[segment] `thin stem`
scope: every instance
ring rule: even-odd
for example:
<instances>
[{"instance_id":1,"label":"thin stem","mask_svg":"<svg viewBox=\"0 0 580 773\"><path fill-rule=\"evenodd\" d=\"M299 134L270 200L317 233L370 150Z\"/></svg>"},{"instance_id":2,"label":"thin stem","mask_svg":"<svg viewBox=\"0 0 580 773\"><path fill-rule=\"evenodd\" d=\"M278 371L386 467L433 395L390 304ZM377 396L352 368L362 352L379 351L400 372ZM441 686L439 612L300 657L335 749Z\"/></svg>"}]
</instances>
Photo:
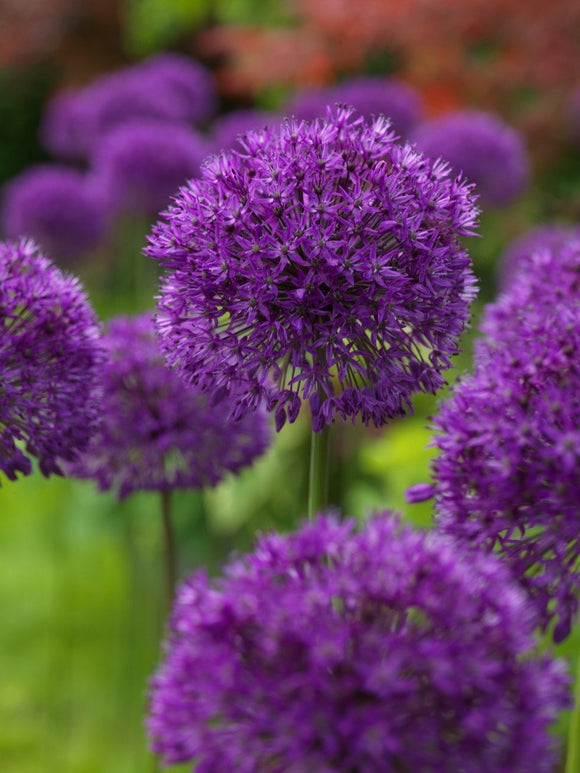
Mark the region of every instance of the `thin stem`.
<instances>
[{"instance_id":1,"label":"thin stem","mask_svg":"<svg viewBox=\"0 0 580 773\"><path fill-rule=\"evenodd\" d=\"M576 678L575 696L574 707L571 717L568 738L565 773L580 773L580 658L579 656Z\"/></svg>"},{"instance_id":2,"label":"thin stem","mask_svg":"<svg viewBox=\"0 0 580 773\"><path fill-rule=\"evenodd\" d=\"M324 430L320 433L312 432L311 439L310 473L309 480L309 487L308 508L309 518L312 519L316 512L328 506L328 471L330 426L325 426Z\"/></svg>"},{"instance_id":3,"label":"thin stem","mask_svg":"<svg viewBox=\"0 0 580 773\"><path fill-rule=\"evenodd\" d=\"M176 563L176 552L175 541L171 517L171 493L170 489L163 489L161 492L161 510L163 527L164 543L164 556L166 583L166 596L168 609L170 609L173 599L175 589L177 572Z\"/></svg>"}]
</instances>

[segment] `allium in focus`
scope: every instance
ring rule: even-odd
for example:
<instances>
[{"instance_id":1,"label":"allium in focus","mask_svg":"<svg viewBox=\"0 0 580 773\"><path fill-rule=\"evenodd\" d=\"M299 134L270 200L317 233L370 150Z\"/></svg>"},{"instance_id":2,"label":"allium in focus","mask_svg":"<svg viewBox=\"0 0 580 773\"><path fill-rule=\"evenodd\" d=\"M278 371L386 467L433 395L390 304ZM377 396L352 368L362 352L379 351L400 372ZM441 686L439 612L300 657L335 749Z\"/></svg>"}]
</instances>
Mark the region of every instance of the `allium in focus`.
<instances>
[{"instance_id":1,"label":"allium in focus","mask_svg":"<svg viewBox=\"0 0 580 773\"><path fill-rule=\"evenodd\" d=\"M475 186L483 207L499 207L510 204L523 193L530 177L529 160L523 140L519 133L495 115L471 110L464 110L450 113L428 120L419 125L411 137L420 151L433 158L440 158L450 163L456 173L462 172Z\"/></svg>"},{"instance_id":2,"label":"allium in focus","mask_svg":"<svg viewBox=\"0 0 580 773\"><path fill-rule=\"evenodd\" d=\"M277 428L296 419L303 400L310 402L314 430L320 432L337 417L344 420L357 417L378 427L411 408L410 396L417 391L434 392L444 383L442 371L449 367L476 291L470 259L459 238L474 232L478 212L468 183L449 177L445 164L429 161L409 146L398 144L385 118L369 123L340 107L323 120L306 123L286 121L279 128L247 133L243 151L220 155L206 162L200 177L183 187L154 229L146 253L167 267L160 294L158 325L170 363L215 399L235 391L236 416L264 401L276 414Z\"/></svg>"},{"instance_id":3,"label":"allium in focus","mask_svg":"<svg viewBox=\"0 0 580 773\"><path fill-rule=\"evenodd\" d=\"M153 680L147 726L154 750L166 764L191 762L198 773L283 771L287 773L425 771L432 773L524 773L554 769L554 740L548 733L549 725L569 702L565 664L535 652L534 613L497 558L481 553L464 556L446 539L401 527L393 514L385 513L369 520L357 533L354 521L319 516L292 535L261 537L254 552L229 564L222 579L212 582L200 571L182 585L172 614L164 661Z\"/></svg>"},{"instance_id":4,"label":"allium in focus","mask_svg":"<svg viewBox=\"0 0 580 773\"><path fill-rule=\"evenodd\" d=\"M28 476L32 471L31 457L36 457L43 475L62 474L61 463L73 460L87 445L98 421L97 397L103 354L100 338L100 326L77 279L63 273L44 256L32 241L0 242L0 323L2 327L0 346L0 371L2 382L0 393L0 468L9 479L16 480L18 473Z\"/></svg>"},{"instance_id":5,"label":"allium in focus","mask_svg":"<svg viewBox=\"0 0 580 773\"><path fill-rule=\"evenodd\" d=\"M6 187L3 194L1 217L2 230L8 238L31 237L56 260L65 263L72 263L82 258L84 254L104 240L106 233L106 216L103 198L99 187L93 179L73 169L62 166L41 165L31 168L12 180Z\"/></svg>"},{"instance_id":6,"label":"allium in focus","mask_svg":"<svg viewBox=\"0 0 580 773\"><path fill-rule=\"evenodd\" d=\"M497 302L487 308L482 327L486 337L477 343L474 375L461 381L435 418L437 456L433 464L438 524L445 533L474 547L497 551L533 600L545 629L552 625L553 638L559 642L568 636L577 613L580 590L580 552L578 538L580 531L580 363L580 239L556 250L541 250L528 258L527 269Z\"/></svg>"},{"instance_id":7,"label":"allium in focus","mask_svg":"<svg viewBox=\"0 0 580 773\"><path fill-rule=\"evenodd\" d=\"M67 471L74 476L96 480L101 490L113 490L121 499L139 490L171 490L179 488L214 486L229 472L236 472L249 465L268 448L271 438L270 426L264 410L233 423L226 419L230 405L226 402L210 407L207 396L182 381L176 373L167 368L159 349L152 318L148 313L135 317L118 317L109 322L104 338L107 357L103 371L103 420L87 451Z\"/></svg>"}]
</instances>

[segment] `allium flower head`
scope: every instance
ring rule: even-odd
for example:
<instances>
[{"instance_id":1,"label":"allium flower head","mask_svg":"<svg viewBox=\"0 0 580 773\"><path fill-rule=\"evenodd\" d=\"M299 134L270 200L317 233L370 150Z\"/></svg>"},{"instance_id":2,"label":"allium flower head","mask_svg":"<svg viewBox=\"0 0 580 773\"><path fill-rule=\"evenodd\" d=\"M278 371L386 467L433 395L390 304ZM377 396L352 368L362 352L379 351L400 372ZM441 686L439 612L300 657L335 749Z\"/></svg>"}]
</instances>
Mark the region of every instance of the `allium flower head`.
<instances>
[{"instance_id":1,"label":"allium flower head","mask_svg":"<svg viewBox=\"0 0 580 773\"><path fill-rule=\"evenodd\" d=\"M200 63L184 55L164 52L155 55L132 67L130 71L150 88L159 89L169 95L181 109L181 116L184 122L203 123L213 116L217 108L217 93L212 72Z\"/></svg>"},{"instance_id":2,"label":"allium flower head","mask_svg":"<svg viewBox=\"0 0 580 773\"><path fill-rule=\"evenodd\" d=\"M567 636L577 612L580 589L579 537L580 465L580 240L563 250L539 252L513 288L488 309L482 327L488 338L478 343L474 375L460 382L435 419L435 444L440 452L433 464L439 526L443 531L476 547L499 551L537 605L545 628L554 620L553 636L558 642Z\"/></svg>"},{"instance_id":3,"label":"allium flower head","mask_svg":"<svg viewBox=\"0 0 580 773\"><path fill-rule=\"evenodd\" d=\"M529 266L532 256L543 250L553 251L565 248L568 242L580 238L580 225L550 224L544 224L532 228L521 236L510 243L500 259L498 267L501 289L509 289L520 272L529 270Z\"/></svg>"},{"instance_id":4,"label":"allium flower head","mask_svg":"<svg viewBox=\"0 0 580 773\"><path fill-rule=\"evenodd\" d=\"M468 184L448 177L445 165L429 162L410 147L397 144L385 118L368 124L352 117L351 109L339 108L325 120L306 123L286 122L276 131L249 132L244 151L217 156L203 166L201 177L184 186L154 231L146 252L170 269L161 286L159 327L171 362L204 390L220 394L236 390L237 411L242 412L264 397L279 426L295 419L303 400L309 400L316 432L337 418L357 417L379 426L408 409L412 392L437 390L443 382L441 371L449 366L475 290L470 260L458 236L472 233L477 213Z\"/></svg>"},{"instance_id":5,"label":"allium flower head","mask_svg":"<svg viewBox=\"0 0 580 773\"><path fill-rule=\"evenodd\" d=\"M199 134L185 126L166 124L154 121L131 121L109 133L96 149L94 162L95 174L101 183L112 211L125 212L152 217L169 204L170 196L189 178L198 175L201 163L206 154L206 143Z\"/></svg>"},{"instance_id":6,"label":"allium flower head","mask_svg":"<svg viewBox=\"0 0 580 773\"><path fill-rule=\"evenodd\" d=\"M66 159L83 160L90 159L96 147L110 131L134 120L157 120L164 124L173 123L181 124L185 122L184 110L181 98L177 97L174 90L163 88L155 81L142 76L134 67L100 76L82 89L61 93L48 105L41 130L41 137L45 146L58 157Z\"/></svg>"},{"instance_id":7,"label":"allium flower head","mask_svg":"<svg viewBox=\"0 0 580 773\"><path fill-rule=\"evenodd\" d=\"M332 86L306 89L294 95L285 108L285 112L301 120L308 120L325 117L327 106L337 103L351 105L368 120L383 115L389 119L396 133L402 137L407 137L420 118L421 110L421 100L419 95L410 85L393 78L385 78L362 76L345 80Z\"/></svg>"},{"instance_id":8,"label":"allium flower head","mask_svg":"<svg viewBox=\"0 0 580 773\"><path fill-rule=\"evenodd\" d=\"M424 122L417 127L412 136L420 151L433 158L441 158L449 162L456 173L463 172L467 178L477 186L477 191L484 206L499 207L510 203L522 193L529 180L529 161L523 141L519 133L494 115L476 111L465 110L450 113Z\"/></svg>"},{"instance_id":9,"label":"allium flower head","mask_svg":"<svg viewBox=\"0 0 580 773\"><path fill-rule=\"evenodd\" d=\"M31 237L56 259L65 262L73 261L98 244L105 237L106 219L102 197L93 181L75 170L59 166L42 165L31 168L12 180L4 190L1 215L2 230L9 238Z\"/></svg>"},{"instance_id":10,"label":"allium flower head","mask_svg":"<svg viewBox=\"0 0 580 773\"><path fill-rule=\"evenodd\" d=\"M74 459L87 445L96 425L98 416L97 399L98 379L103 356L98 322L77 280L62 273L45 258L31 241L0 243L0 323L2 327L0 346L0 371L2 382L0 393L0 469L13 481L19 472L26 475L32 472L30 456L36 457L43 475L61 474L60 462Z\"/></svg>"},{"instance_id":11,"label":"allium flower head","mask_svg":"<svg viewBox=\"0 0 580 773\"><path fill-rule=\"evenodd\" d=\"M209 406L207 396L182 381L176 373L167 368L158 346L153 322L149 314L134 317L118 317L109 323L104 339L107 355L103 373L103 420L86 453L68 468L72 475L96 480L101 490L113 489L122 498L138 490L156 490L211 486L215 485L229 472L236 472L253 462L269 445L271 434L264 411L234 423L227 421L228 404Z\"/></svg>"},{"instance_id":12,"label":"allium flower head","mask_svg":"<svg viewBox=\"0 0 580 773\"><path fill-rule=\"evenodd\" d=\"M432 773L526 773L553 769L553 749L546 728L567 702L567 679L563 664L546 656L532 657L534 616L498 559L483 553L465 557L444 539L400 527L390 513L371 519L358 534L352 522L322 516L293 535L261 537L254 552L230 565L224 578L211 585L201 571L181 586L173 613L165 661L153 680L148 725L153 747L166 763L194 762L196 773L283 771L287 773L425 771Z\"/></svg>"}]
</instances>

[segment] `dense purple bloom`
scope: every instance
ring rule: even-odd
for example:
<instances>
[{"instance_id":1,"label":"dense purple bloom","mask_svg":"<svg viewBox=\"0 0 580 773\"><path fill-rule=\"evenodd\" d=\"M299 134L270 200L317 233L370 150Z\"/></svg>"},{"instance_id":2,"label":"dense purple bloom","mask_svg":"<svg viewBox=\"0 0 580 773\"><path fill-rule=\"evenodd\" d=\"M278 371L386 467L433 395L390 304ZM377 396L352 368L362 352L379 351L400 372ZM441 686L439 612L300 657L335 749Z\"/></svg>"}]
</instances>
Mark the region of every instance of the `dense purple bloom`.
<instances>
[{"instance_id":1,"label":"dense purple bloom","mask_svg":"<svg viewBox=\"0 0 580 773\"><path fill-rule=\"evenodd\" d=\"M43 475L61 474L60 460L70 461L85 448L95 428L98 414L97 403L98 377L103 358L98 322L77 280L64 274L42 255L31 241L0 243L0 322L2 326L2 339L0 343L0 468L10 480L15 480L18 473L30 474L32 470L30 456L36 457Z\"/></svg>"},{"instance_id":2,"label":"dense purple bloom","mask_svg":"<svg viewBox=\"0 0 580 773\"><path fill-rule=\"evenodd\" d=\"M93 180L75 170L60 166L41 165L29 169L10 182L4 190L1 215L2 229L5 235L11 238L26 236L31 237L56 259L66 262L79 258L85 252L98 245L105 237L106 219L102 197Z\"/></svg>"},{"instance_id":3,"label":"dense purple bloom","mask_svg":"<svg viewBox=\"0 0 580 773\"><path fill-rule=\"evenodd\" d=\"M433 464L439 526L447 533L477 547L499 551L538 607L545 629L555 619L554 640L565 638L578 611L580 573L578 536L580 532L580 430L580 240L563 250L539 251L512 289L487 309L482 327L487 337L477 345L474 375L460 382L435 419L436 436L434 443L440 451Z\"/></svg>"},{"instance_id":4,"label":"dense purple bloom","mask_svg":"<svg viewBox=\"0 0 580 773\"><path fill-rule=\"evenodd\" d=\"M550 224L544 224L532 228L528 231L510 243L502 255L498 265L498 271L502 290L510 287L519 273L528 270L531 257L543 249L551 250L558 250L575 238L580 238L580 225Z\"/></svg>"},{"instance_id":5,"label":"dense purple bloom","mask_svg":"<svg viewBox=\"0 0 580 773\"><path fill-rule=\"evenodd\" d=\"M94 163L95 174L104 189L108 204L113 212L125 212L152 217L169 204L170 196L189 178L198 174L207 149L205 140L192 129L179 125L168 125L154 121L131 121L109 133L96 149Z\"/></svg>"},{"instance_id":6,"label":"dense purple bloom","mask_svg":"<svg viewBox=\"0 0 580 773\"><path fill-rule=\"evenodd\" d=\"M528 182L530 172L528 156L520 134L495 115L476 111L465 110L453 112L422 122L411 137L422 152L433 158L441 158L449 162L457 173L463 172L470 181L476 184L483 205L497 207L509 204L522 193Z\"/></svg>"},{"instance_id":7,"label":"dense purple bloom","mask_svg":"<svg viewBox=\"0 0 580 773\"><path fill-rule=\"evenodd\" d=\"M353 523L320 516L293 535L262 537L253 553L229 565L224 578L211 585L201 571L182 584L173 613L165 661L153 681L148 726L154 748L168 764L194 761L196 773L261 773L268 771L307 773L422 771L432 773L526 773L550 770L555 760L547 727L567 702L567 676L562 662L534 656L533 614L522 593L511 585L501 561L482 553L465 557L442 538L401 528L390 513L371 519L358 534Z\"/></svg>"},{"instance_id":8,"label":"dense purple bloom","mask_svg":"<svg viewBox=\"0 0 580 773\"><path fill-rule=\"evenodd\" d=\"M258 130L274 123L279 123L279 119L273 114L263 110L247 109L241 109L224 114L215 120L212 126L211 143L217 152L234 148L239 151L243 149L239 141L243 135L252 130Z\"/></svg>"},{"instance_id":9,"label":"dense purple bloom","mask_svg":"<svg viewBox=\"0 0 580 773\"><path fill-rule=\"evenodd\" d=\"M250 464L268 448L271 432L264 412L249 416L235 423L227 421L228 404L209 406L207 396L182 381L176 373L167 368L158 346L152 319L147 313L134 318L120 317L110 322L104 340L107 356L103 374L103 420L86 453L68 469L74 476L95 479L102 490L113 489L122 498L138 490L156 490L211 486L215 485L229 472L236 472Z\"/></svg>"},{"instance_id":10,"label":"dense purple bloom","mask_svg":"<svg viewBox=\"0 0 580 773\"><path fill-rule=\"evenodd\" d=\"M192 381L216 396L236 390L237 415L264 398L276 415L277 428L296 418L303 400L309 400L316 432L339 416L381 425L410 408L410 395L417 391L435 392L443 382L441 371L449 366L475 290L470 260L458 237L472 232L477 214L468 184L448 177L445 165L428 161L410 147L397 144L385 118L368 124L341 107L324 120L307 123L286 122L276 131L251 132L245 139L245 151L215 157L204 165L201 178L182 188L152 236L146 254L163 262L170 271L164 279L159 304L159 327L169 359Z\"/></svg>"},{"instance_id":11,"label":"dense purple bloom","mask_svg":"<svg viewBox=\"0 0 580 773\"><path fill-rule=\"evenodd\" d=\"M332 105L337 103L351 105L368 120L383 115L389 118L394 129L398 135L406 138L419 119L421 112L421 100L419 95L410 85L392 78L366 77L362 76L345 80L332 86L306 89L294 95L285 107L285 112L301 120L308 120L325 117L327 105Z\"/></svg>"}]
</instances>

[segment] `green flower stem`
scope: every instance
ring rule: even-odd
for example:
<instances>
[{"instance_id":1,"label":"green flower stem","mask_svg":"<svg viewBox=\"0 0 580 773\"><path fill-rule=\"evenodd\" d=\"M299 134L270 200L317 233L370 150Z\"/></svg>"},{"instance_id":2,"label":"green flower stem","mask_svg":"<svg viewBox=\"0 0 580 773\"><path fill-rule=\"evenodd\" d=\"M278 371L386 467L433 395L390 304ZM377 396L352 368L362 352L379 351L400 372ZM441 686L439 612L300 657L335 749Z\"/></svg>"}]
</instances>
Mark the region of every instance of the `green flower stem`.
<instances>
[{"instance_id":1,"label":"green flower stem","mask_svg":"<svg viewBox=\"0 0 580 773\"><path fill-rule=\"evenodd\" d=\"M166 584L166 600L168 612L170 610L173 600L176 582L177 569L176 550L175 541L171 516L171 492L168 488L161 491L161 508L164 542L164 557Z\"/></svg>"},{"instance_id":2,"label":"green flower stem","mask_svg":"<svg viewBox=\"0 0 580 773\"><path fill-rule=\"evenodd\" d=\"M567 749L565 773L580 773L580 657L579 655L577 668L574 707L571 718L569 730Z\"/></svg>"},{"instance_id":3,"label":"green flower stem","mask_svg":"<svg viewBox=\"0 0 580 773\"><path fill-rule=\"evenodd\" d=\"M321 433L312 432L311 441L310 471L309 482L308 514L311 520L317 511L328 507L328 472L330 427L327 425Z\"/></svg>"}]
</instances>

